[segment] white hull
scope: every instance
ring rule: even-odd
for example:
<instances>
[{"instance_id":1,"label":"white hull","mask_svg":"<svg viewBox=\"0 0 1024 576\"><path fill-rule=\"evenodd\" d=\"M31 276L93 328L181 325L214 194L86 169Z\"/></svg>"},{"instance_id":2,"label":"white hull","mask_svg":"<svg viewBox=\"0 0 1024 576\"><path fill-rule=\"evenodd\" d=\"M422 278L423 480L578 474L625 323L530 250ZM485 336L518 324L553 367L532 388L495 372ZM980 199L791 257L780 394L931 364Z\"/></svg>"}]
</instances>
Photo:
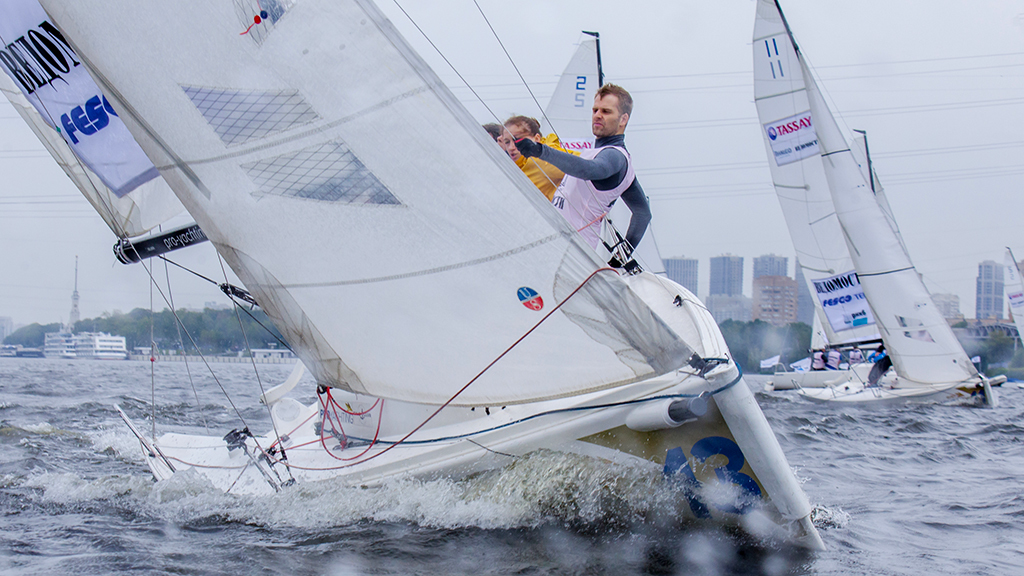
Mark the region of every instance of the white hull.
<instances>
[{"instance_id":1,"label":"white hull","mask_svg":"<svg viewBox=\"0 0 1024 576\"><path fill-rule=\"evenodd\" d=\"M375 486L399 476L456 478L510 464L515 458L541 449L580 453L665 473L669 480L683 483L680 498L688 498L694 518L736 523L739 515L760 508L806 546L817 548L822 544L809 519L810 508L767 422L734 364L720 364L702 377L688 368L637 383L567 398L503 407L449 407L410 436L438 407L371 398L333 389L321 396L321 403L306 406L268 391L276 430L283 438L287 460L276 450L276 434L243 438L245 446L230 449L223 438L168 433L150 442L128 421L143 445L143 451L156 479L166 479L176 471L192 468L220 488L235 493L269 493L295 483L329 480L355 486ZM702 358L727 358L728 351L716 324L695 296L665 278L644 274L629 279L632 288L675 330L697 346ZM674 423L661 419L668 404L679 400L687 402L704 393L708 412L697 418ZM721 494L723 490L736 498L728 502L705 494ZM683 307L672 304L676 295L682 296Z\"/></svg>"},{"instance_id":2,"label":"white hull","mask_svg":"<svg viewBox=\"0 0 1024 576\"><path fill-rule=\"evenodd\" d=\"M822 388L854 379L866 381L873 363L861 363L844 370L817 370L802 372L776 372L769 384L772 390L792 390L802 388Z\"/></svg>"},{"instance_id":3,"label":"white hull","mask_svg":"<svg viewBox=\"0 0 1024 576\"><path fill-rule=\"evenodd\" d=\"M858 379L853 379L819 388L799 388L798 393L803 397L814 401L847 404L897 404L911 402L944 402L973 400L980 405L996 407L998 400L988 380L981 380L977 382L962 382L931 384L916 383L890 375L875 386L868 386Z\"/></svg>"}]
</instances>

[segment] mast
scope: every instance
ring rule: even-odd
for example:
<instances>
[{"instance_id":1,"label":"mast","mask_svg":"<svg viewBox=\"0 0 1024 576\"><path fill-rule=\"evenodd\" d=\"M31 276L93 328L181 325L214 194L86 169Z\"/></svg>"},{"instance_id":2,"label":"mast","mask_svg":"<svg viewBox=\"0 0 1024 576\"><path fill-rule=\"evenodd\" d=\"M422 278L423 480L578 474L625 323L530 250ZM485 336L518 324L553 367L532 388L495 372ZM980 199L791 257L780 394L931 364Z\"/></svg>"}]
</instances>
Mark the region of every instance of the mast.
<instances>
[{"instance_id":1,"label":"mast","mask_svg":"<svg viewBox=\"0 0 1024 576\"><path fill-rule=\"evenodd\" d=\"M855 129L854 131L864 136L865 153L867 160L869 179L870 187L873 193L877 194L876 191L873 167L869 149L868 141L865 130L859 130Z\"/></svg>"},{"instance_id":2,"label":"mast","mask_svg":"<svg viewBox=\"0 0 1024 576\"><path fill-rule=\"evenodd\" d=\"M775 4L781 18L784 26L796 53L800 57L801 56L799 47L795 40L795 38L779 2L779 0L775 0Z\"/></svg>"},{"instance_id":3,"label":"mast","mask_svg":"<svg viewBox=\"0 0 1024 576\"><path fill-rule=\"evenodd\" d=\"M600 37L599 32L585 31L581 33L594 37L596 42L597 65L598 73L598 86L600 87L604 85L604 79L600 46Z\"/></svg>"}]
</instances>

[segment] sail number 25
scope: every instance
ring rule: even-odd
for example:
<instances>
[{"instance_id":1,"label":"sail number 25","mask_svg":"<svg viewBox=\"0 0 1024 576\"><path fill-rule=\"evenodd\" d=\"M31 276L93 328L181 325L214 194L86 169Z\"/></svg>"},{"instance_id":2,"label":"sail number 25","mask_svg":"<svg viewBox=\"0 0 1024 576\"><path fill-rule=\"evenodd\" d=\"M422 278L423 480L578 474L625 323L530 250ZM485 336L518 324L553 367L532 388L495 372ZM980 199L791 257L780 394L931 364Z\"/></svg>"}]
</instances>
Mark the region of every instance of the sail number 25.
<instances>
[{"instance_id":1,"label":"sail number 25","mask_svg":"<svg viewBox=\"0 0 1024 576\"><path fill-rule=\"evenodd\" d=\"M750 511L762 494L760 488L752 477L740 471L745 462L742 452L736 443L728 438L717 436L710 436L697 441L691 449L692 461L688 460L681 446L667 450L664 473L670 480L681 482L691 510L697 518L711 518L709 505L720 511L735 514L744 514ZM697 479L695 468L701 471L703 477L709 466L713 470L717 481L735 489L726 491L728 498L707 498L701 489L704 483Z\"/></svg>"},{"instance_id":2,"label":"sail number 25","mask_svg":"<svg viewBox=\"0 0 1024 576\"><path fill-rule=\"evenodd\" d=\"M585 95L587 76L577 76L575 99L576 104L573 107L586 107Z\"/></svg>"}]
</instances>

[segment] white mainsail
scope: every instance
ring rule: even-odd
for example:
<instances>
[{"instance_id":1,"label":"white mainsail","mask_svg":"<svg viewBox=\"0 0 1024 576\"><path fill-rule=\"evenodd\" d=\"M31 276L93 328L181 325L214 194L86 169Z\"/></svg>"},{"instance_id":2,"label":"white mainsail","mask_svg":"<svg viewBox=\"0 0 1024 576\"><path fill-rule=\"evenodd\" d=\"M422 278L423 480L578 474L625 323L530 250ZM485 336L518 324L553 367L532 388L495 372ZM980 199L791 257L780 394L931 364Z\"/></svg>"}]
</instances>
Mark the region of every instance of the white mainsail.
<instances>
[{"instance_id":1,"label":"white mainsail","mask_svg":"<svg viewBox=\"0 0 1024 576\"><path fill-rule=\"evenodd\" d=\"M882 210L860 165L825 102L803 58L797 53L798 69L803 76L811 115L814 119L821 159L834 205L862 286L870 304L896 371L900 376L921 384L955 383L973 378L977 373L946 321L934 304L911 261L900 238Z\"/></svg>"},{"instance_id":2,"label":"white mainsail","mask_svg":"<svg viewBox=\"0 0 1024 576\"><path fill-rule=\"evenodd\" d=\"M616 276L552 208L369 0L165 2L43 0L44 7L82 56L134 135L180 199L321 384L369 395L435 404L445 402L561 303L565 304L454 401L463 405L496 405L567 396L645 379L680 367L693 351Z\"/></svg>"},{"instance_id":3,"label":"white mainsail","mask_svg":"<svg viewBox=\"0 0 1024 576\"><path fill-rule=\"evenodd\" d=\"M796 253L796 257L815 304L816 316L824 331L825 340L832 345L878 339L878 329L855 282L854 264L847 247L835 210L819 153L819 145L796 52L788 34L780 12L773 0L759 0L754 29L753 53L755 102L761 124L772 178Z\"/></svg>"},{"instance_id":4,"label":"white mainsail","mask_svg":"<svg viewBox=\"0 0 1024 576\"><path fill-rule=\"evenodd\" d=\"M555 91L544 112L544 131L554 131L558 136L564 148L571 150L588 149L594 146L594 138L592 130L592 109L596 91L604 82L600 66L600 48L597 32L582 32L588 37L581 41L576 51L560 77ZM665 267L650 226L643 238L632 254L645 270L657 274L665 274ZM616 201L609 212L608 217L621 235L625 236L631 217L631 212L622 201Z\"/></svg>"},{"instance_id":5,"label":"white mainsail","mask_svg":"<svg viewBox=\"0 0 1024 576\"><path fill-rule=\"evenodd\" d=\"M1009 303L1009 308L1020 337L1024 338L1024 304L1024 289L1019 268L1010 248L1007 248L1004 257L1004 287Z\"/></svg>"},{"instance_id":6,"label":"white mainsail","mask_svg":"<svg viewBox=\"0 0 1024 576\"><path fill-rule=\"evenodd\" d=\"M9 46L2 56L4 73L0 75L0 89L64 172L74 183L118 238L139 236L184 212L184 208L164 181L158 177L134 177L145 165L132 171L125 158L133 158L137 155L124 149L134 147L138 157L152 168L142 152L125 131L125 140L111 146L109 140L94 147L92 158L112 173L105 179L89 168L89 163L81 160L56 127L55 118L44 118L39 109L50 111L58 118L75 106L60 107L59 102L74 102L74 94L100 94L99 90L85 71L85 65L75 60L73 52L60 53L59 32L49 24L45 13L36 0L1 0L0 5L0 36L4 45L11 44L21 49L15 56ZM24 85L35 88L34 82L46 80L45 101L37 95L33 102L26 97ZM103 131L108 132L125 129L117 117L107 114ZM123 185L117 194L108 187L107 182L116 182ZM52 65L44 70L38 61ZM21 78L21 87L12 76ZM79 134L78 140L83 141L87 138Z\"/></svg>"}]
</instances>

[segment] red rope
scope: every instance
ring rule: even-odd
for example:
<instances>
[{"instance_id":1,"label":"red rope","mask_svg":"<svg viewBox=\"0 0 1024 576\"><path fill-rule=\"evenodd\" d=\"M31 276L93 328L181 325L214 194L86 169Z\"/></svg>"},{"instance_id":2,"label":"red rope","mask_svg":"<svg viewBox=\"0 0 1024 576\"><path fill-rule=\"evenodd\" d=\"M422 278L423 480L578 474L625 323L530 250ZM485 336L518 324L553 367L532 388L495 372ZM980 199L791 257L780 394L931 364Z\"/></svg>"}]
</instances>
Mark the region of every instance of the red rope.
<instances>
[{"instance_id":1,"label":"red rope","mask_svg":"<svg viewBox=\"0 0 1024 576\"><path fill-rule=\"evenodd\" d=\"M453 395L419 425L400 439L382 450L359 461L333 467L319 468L302 467L289 463L285 464L290 467L301 470L316 471L336 470L358 465L380 456L401 444L422 428L442 411L492 367L520 343L575 295L589 281L600 272L607 271L619 273L615 268L605 267L594 271L575 289L562 301L552 308L548 313ZM358 458L371 449L378 439L376 435L372 443L361 453L350 459ZM340 460L347 460L331 454L334 458ZM380 422L379 418L377 430L379 434ZM322 440L323 430L322 426L321 435ZM322 443L326 451L326 444ZM325 412L325 425L326 423L326 410Z\"/></svg>"}]
</instances>

